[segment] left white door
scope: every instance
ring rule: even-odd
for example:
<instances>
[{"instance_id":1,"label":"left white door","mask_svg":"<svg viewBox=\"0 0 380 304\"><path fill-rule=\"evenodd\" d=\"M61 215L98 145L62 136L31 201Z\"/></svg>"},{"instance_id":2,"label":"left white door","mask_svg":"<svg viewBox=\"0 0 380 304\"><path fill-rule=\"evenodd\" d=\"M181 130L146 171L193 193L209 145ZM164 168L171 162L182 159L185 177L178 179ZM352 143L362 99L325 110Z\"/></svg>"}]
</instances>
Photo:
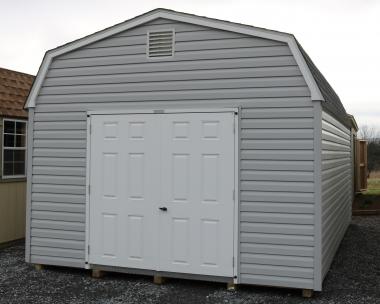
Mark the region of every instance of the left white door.
<instances>
[{"instance_id":1,"label":"left white door","mask_svg":"<svg viewBox=\"0 0 380 304\"><path fill-rule=\"evenodd\" d=\"M143 114L133 115L95 115L91 116L90 199L90 218L89 229L90 245L89 264L96 264L144 269L156 269L159 263L157 251L158 245L158 224L157 209L160 201L159 174L160 154L159 150L160 144L159 120L155 115Z\"/></svg>"}]
</instances>

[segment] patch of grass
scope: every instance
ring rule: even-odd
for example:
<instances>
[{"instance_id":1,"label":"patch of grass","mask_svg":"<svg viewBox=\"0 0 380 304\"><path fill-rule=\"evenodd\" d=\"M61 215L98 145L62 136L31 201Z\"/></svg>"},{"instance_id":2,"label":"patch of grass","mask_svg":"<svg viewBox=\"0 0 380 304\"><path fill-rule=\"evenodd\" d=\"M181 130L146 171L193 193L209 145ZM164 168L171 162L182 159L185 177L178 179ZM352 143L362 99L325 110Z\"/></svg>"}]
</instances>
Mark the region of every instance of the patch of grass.
<instances>
[{"instance_id":1,"label":"patch of grass","mask_svg":"<svg viewBox=\"0 0 380 304\"><path fill-rule=\"evenodd\" d=\"M369 178L371 179L375 179L380 178L380 170L376 171L372 171L370 174Z\"/></svg>"},{"instance_id":2,"label":"patch of grass","mask_svg":"<svg viewBox=\"0 0 380 304\"><path fill-rule=\"evenodd\" d=\"M369 178L368 181L368 186L367 191L362 194L366 195L380 195L380 178Z\"/></svg>"},{"instance_id":3,"label":"patch of grass","mask_svg":"<svg viewBox=\"0 0 380 304\"><path fill-rule=\"evenodd\" d=\"M363 193L365 194L363 195L379 195L380 197L380 189L369 189Z\"/></svg>"},{"instance_id":4,"label":"patch of grass","mask_svg":"<svg viewBox=\"0 0 380 304\"><path fill-rule=\"evenodd\" d=\"M368 179L368 187L372 189L380 189L380 178L372 178Z\"/></svg>"}]
</instances>

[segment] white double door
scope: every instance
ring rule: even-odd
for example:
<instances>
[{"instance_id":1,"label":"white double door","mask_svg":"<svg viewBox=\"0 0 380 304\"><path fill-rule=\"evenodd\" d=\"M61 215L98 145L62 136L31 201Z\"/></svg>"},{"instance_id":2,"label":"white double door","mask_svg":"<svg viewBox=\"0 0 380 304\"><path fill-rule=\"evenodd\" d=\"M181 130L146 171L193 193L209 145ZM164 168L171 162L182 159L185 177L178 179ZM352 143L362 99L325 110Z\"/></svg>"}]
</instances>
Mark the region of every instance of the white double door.
<instances>
[{"instance_id":1,"label":"white double door","mask_svg":"<svg viewBox=\"0 0 380 304\"><path fill-rule=\"evenodd\" d=\"M233 276L234 223L234 114L229 112L212 113L138 114L110 115L91 115L90 181L89 252L88 260L90 264L96 264L163 271L221 276Z\"/></svg>"}]
</instances>

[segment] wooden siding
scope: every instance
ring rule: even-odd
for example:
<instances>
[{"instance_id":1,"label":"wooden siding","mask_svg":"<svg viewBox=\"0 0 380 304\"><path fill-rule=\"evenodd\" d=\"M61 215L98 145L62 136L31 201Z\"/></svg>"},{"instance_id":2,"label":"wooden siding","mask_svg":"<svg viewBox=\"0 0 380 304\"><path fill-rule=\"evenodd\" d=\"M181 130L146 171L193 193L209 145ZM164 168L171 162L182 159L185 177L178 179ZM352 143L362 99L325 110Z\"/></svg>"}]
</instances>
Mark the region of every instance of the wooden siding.
<instances>
[{"instance_id":1,"label":"wooden siding","mask_svg":"<svg viewBox=\"0 0 380 304\"><path fill-rule=\"evenodd\" d=\"M239 280L243 283L304 288L313 288L314 213L313 142L313 107L308 88L295 61L286 44L208 28L165 20L158 20L87 46L59 57L53 61L36 102L34 132L31 227L31 262L84 268L85 236L86 110L191 108L212 107L241 107L240 213ZM164 60L150 60L146 58L146 31L151 30L173 28L176 32L176 52L173 58Z\"/></svg>"},{"instance_id":2,"label":"wooden siding","mask_svg":"<svg viewBox=\"0 0 380 304\"><path fill-rule=\"evenodd\" d=\"M23 238L25 237L25 214L26 192L26 181L0 181L0 244L3 243Z\"/></svg>"},{"instance_id":3,"label":"wooden siding","mask_svg":"<svg viewBox=\"0 0 380 304\"><path fill-rule=\"evenodd\" d=\"M322 249L322 277L326 276L334 256L349 224L351 217L352 189L352 173L351 132L345 126L330 115L323 111L322 116Z\"/></svg>"}]
</instances>

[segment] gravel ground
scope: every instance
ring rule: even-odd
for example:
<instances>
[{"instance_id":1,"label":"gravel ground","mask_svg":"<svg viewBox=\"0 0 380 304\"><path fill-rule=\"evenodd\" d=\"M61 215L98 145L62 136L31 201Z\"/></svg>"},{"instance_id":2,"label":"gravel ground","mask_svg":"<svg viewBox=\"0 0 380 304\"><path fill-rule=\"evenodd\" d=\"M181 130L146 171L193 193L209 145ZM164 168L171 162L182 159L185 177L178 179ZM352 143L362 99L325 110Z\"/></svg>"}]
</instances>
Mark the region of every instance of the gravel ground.
<instances>
[{"instance_id":1,"label":"gravel ground","mask_svg":"<svg viewBox=\"0 0 380 304\"><path fill-rule=\"evenodd\" d=\"M299 290L242 286L235 292L226 291L225 284L173 279L160 286L154 285L150 277L111 273L101 279L93 279L88 271L56 267L49 267L41 271L36 271L31 265L24 263L24 249L23 244L0 250L0 303L105 303L109 304L118 303L197 303L234 303L238 304L259 303L364 303L380 303L380 215L370 217L354 217L336 256L331 269L324 282L322 293L316 293L313 299L302 299Z\"/></svg>"}]
</instances>

